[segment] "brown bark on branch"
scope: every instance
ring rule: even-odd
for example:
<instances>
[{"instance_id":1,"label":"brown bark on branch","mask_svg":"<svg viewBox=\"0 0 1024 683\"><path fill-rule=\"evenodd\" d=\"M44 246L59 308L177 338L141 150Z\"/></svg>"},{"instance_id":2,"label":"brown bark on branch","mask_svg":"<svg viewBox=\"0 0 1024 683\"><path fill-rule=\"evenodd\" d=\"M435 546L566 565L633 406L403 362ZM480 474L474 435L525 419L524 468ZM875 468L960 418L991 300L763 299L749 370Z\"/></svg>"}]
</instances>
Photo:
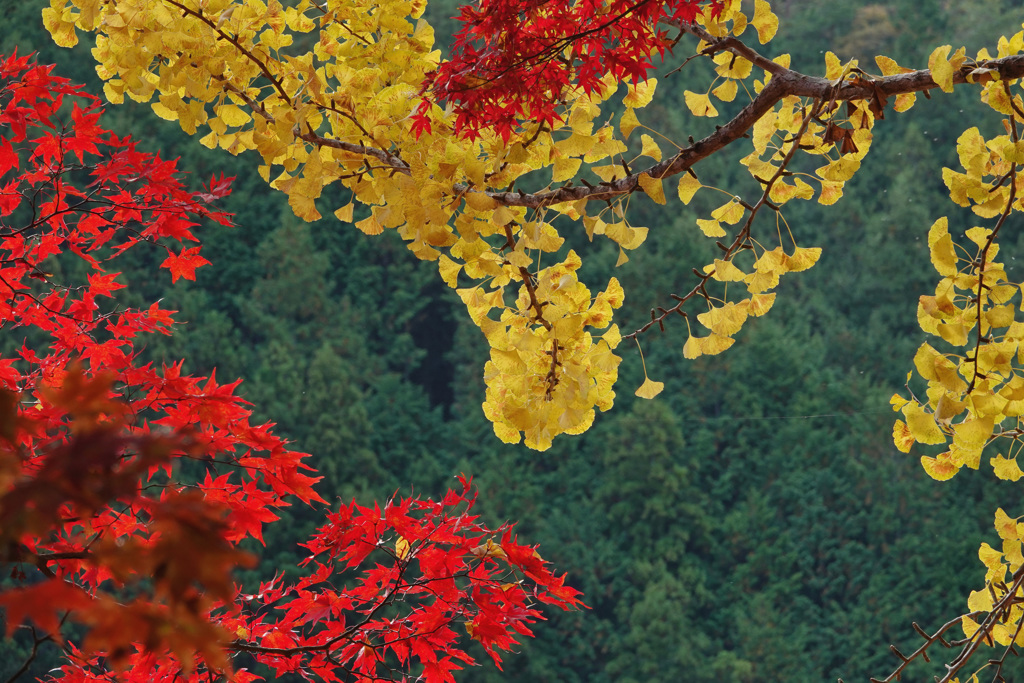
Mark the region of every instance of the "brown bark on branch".
<instances>
[{"instance_id":1,"label":"brown bark on branch","mask_svg":"<svg viewBox=\"0 0 1024 683\"><path fill-rule=\"evenodd\" d=\"M644 173L656 178L664 178L685 172L698 162L712 155L745 135L757 121L786 96L797 96L842 102L870 99L878 94L888 97L915 92L927 91L938 87L928 69L869 80L862 78L837 84L824 78L810 76L773 64L773 76L763 90L732 119L713 133L682 150L672 157L620 179L591 187L579 186L534 193L512 192L487 192L488 196L503 205L536 208L581 200L606 200L638 190L638 177ZM1024 54L965 65L953 74L953 84L968 84L968 75L977 68L996 70L1003 81L1024 77ZM747 52L755 53L738 41L726 40L723 48L747 58Z\"/></svg>"}]
</instances>

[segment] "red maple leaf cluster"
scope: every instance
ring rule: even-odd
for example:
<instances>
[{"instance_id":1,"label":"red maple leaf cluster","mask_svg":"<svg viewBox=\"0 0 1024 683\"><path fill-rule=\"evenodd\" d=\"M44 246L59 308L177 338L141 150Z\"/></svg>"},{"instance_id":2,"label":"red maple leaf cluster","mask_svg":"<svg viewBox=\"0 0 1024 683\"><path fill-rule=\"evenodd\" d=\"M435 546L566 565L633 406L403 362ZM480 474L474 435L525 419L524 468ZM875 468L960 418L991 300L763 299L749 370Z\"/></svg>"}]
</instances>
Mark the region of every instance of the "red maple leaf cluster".
<instances>
[{"instance_id":1,"label":"red maple leaf cluster","mask_svg":"<svg viewBox=\"0 0 1024 683\"><path fill-rule=\"evenodd\" d=\"M429 111L432 100L451 103L456 113L455 131L472 139L483 129L496 130L506 141L526 121L550 124L559 119L558 107L566 90L575 86L590 94L608 73L619 81L639 82L646 79L654 67L653 55L664 56L669 37L667 24L693 21L703 10L716 15L721 9L721 0L482 0L462 6L458 19L463 26L455 36L451 59L441 64L424 85L430 96L422 101L414 117L414 131L430 130Z\"/></svg>"},{"instance_id":2,"label":"red maple leaf cluster","mask_svg":"<svg viewBox=\"0 0 1024 683\"><path fill-rule=\"evenodd\" d=\"M481 644L500 669L500 652L510 650L518 636L532 636L527 625L542 617L537 605L548 602L565 608L580 605L577 591L564 585L563 578L553 575L534 547L519 544L508 525L491 530L470 512L475 500L468 480L460 476L461 490L452 490L439 502L406 498L389 501L383 508L343 505L304 547L312 553L304 563L312 572L292 587L280 588L275 580L261 587L258 595L245 596L243 607L232 615L229 624L242 640L236 643L241 649L261 655L278 676L291 672L313 673L324 681L359 680L375 681L400 679L404 671L419 670L427 681L454 681L451 672L475 662L459 643L465 633ZM348 586L337 583L371 561L373 565Z\"/></svg>"},{"instance_id":3,"label":"red maple leaf cluster","mask_svg":"<svg viewBox=\"0 0 1024 683\"><path fill-rule=\"evenodd\" d=\"M23 339L0 354L0 561L14 564L17 586L0 594L8 635L25 625L40 639L61 640L61 626L69 618L86 626L84 642L63 644L70 659L53 677L70 682L108 680L112 669L131 681L206 680L214 671L251 681L256 675L231 665L242 652L280 672L295 671L327 681L399 679L411 673L431 682L449 681L459 662L471 662L452 626L458 622L496 658L538 617L537 601L576 606L578 595L550 572L531 548L517 544L506 527L491 532L467 512L473 501L467 485L438 503L409 499L389 502L383 510L343 505L309 544L311 575L292 587L272 580L255 595L243 595L230 573L254 560L238 546L248 537L263 542L263 529L292 495L305 503L326 502L311 488L320 477L266 425L252 425L251 412L235 391L239 383L184 375L182 362L160 368L139 359L144 334L170 334L174 313L158 304L134 309L116 300L125 285L111 265L129 249L157 249L172 279L193 279L195 268L206 264L193 231L204 219L228 226L230 217L210 205L230 191L230 178L215 178L199 193L185 189L174 162L167 161L100 127L101 103L47 68L16 55L0 58L0 328Z\"/></svg>"}]
</instances>

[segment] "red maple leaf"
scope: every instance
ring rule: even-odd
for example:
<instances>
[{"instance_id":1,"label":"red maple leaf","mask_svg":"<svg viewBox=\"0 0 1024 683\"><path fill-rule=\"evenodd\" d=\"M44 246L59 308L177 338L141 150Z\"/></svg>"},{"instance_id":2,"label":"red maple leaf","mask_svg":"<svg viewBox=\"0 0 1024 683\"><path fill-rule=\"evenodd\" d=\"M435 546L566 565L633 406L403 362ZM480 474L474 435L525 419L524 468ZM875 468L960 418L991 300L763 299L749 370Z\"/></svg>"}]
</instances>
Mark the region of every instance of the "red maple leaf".
<instances>
[{"instance_id":1,"label":"red maple leaf","mask_svg":"<svg viewBox=\"0 0 1024 683\"><path fill-rule=\"evenodd\" d=\"M204 265L210 265L210 261L199 255L200 247L191 247L183 249L177 256L168 249L168 257L161 263L161 267L169 268L172 278L172 282L176 282L179 277L193 281L195 280L195 269Z\"/></svg>"},{"instance_id":2,"label":"red maple leaf","mask_svg":"<svg viewBox=\"0 0 1024 683\"><path fill-rule=\"evenodd\" d=\"M431 130L428 114L431 101L454 105L456 132L473 140L483 130L494 130L506 141L526 123L550 125L561 119L560 100L569 87L579 87L588 94L598 88L604 76L611 74L616 80L638 82L646 79L655 66L651 54L664 55L668 35L660 25L665 20L692 22L700 11L716 15L721 11L721 0L482 0L462 6L458 19L462 26L455 36L451 59L441 64L423 83L424 100L414 114L413 133Z\"/></svg>"}]
</instances>

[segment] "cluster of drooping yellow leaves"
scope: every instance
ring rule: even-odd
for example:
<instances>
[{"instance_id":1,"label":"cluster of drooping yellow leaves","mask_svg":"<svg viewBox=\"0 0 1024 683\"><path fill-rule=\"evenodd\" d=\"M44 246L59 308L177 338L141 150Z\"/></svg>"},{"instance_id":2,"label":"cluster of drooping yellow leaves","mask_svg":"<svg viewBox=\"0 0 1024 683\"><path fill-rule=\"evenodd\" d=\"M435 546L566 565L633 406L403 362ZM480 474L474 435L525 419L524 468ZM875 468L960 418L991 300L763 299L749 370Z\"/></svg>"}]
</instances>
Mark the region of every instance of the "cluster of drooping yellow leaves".
<instances>
[{"instance_id":1,"label":"cluster of drooping yellow leaves","mask_svg":"<svg viewBox=\"0 0 1024 683\"><path fill-rule=\"evenodd\" d=\"M719 113L712 100L712 96L722 102L731 102L735 100L741 83L751 75L753 64L745 58L724 51L713 55L716 77L704 93L700 93L684 90L684 98L687 106L695 116L717 117ZM741 11L739 2L727 2L717 17L701 16L697 21L707 29L707 33L714 38L722 38L732 35L740 38L749 26L753 27L761 44L766 44L773 38L778 28L778 18L772 11L769 3L764 0L755 0L754 14L749 18ZM703 49L706 45L702 43L697 50Z\"/></svg>"},{"instance_id":2,"label":"cluster of drooping yellow leaves","mask_svg":"<svg viewBox=\"0 0 1024 683\"><path fill-rule=\"evenodd\" d=\"M982 451L1007 420L1017 420L1024 412L1024 381L1015 371L1019 342L1024 339L1024 323L1015 322L1015 307L1012 302L1020 289L1007 281L1003 265L991 260L999 252L990 228L975 227L966 232L970 246L960 255L949 234L945 217L938 219L929 231L929 245L933 264L942 277L933 295L920 297L917 320L925 331L943 339L956 352L942 353L926 342L913 358L918 374L928 382L925 399L893 397L893 406L901 411L906 421L898 420L894 429L895 444L904 453L915 443L948 445L948 450L934 457L922 456L922 464L931 477L941 480L952 478L961 467L979 468ZM1021 476L1014 459L1006 460L1000 455L992 463L998 476L1015 479Z\"/></svg>"},{"instance_id":3,"label":"cluster of drooping yellow leaves","mask_svg":"<svg viewBox=\"0 0 1024 683\"><path fill-rule=\"evenodd\" d=\"M979 558L986 568L985 587L981 590L971 592L968 603L971 613L982 613L981 617L967 615L962 618L961 622L966 638L973 638L985 624L984 642L1006 646L1013 644L1024 647L1024 629L1019 625L1024 614L1024 589L1020 584L1018 573L1024 563L1021 544L1024 539L1024 525L1000 508L995 513L995 528L1002 542L1002 549L994 548L987 543L982 543L979 552Z\"/></svg>"},{"instance_id":4,"label":"cluster of drooping yellow leaves","mask_svg":"<svg viewBox=\"0 0 1024 683\"><path fill-rule=\"evenodd\" d=\"M842 198L844 183L854 175L870 148L875 117L865 100L844 107L850 110L844 118L840 116L841 107L827 103L815 108L801 98L790 96L785 98L755 124L752 132L753 152L741 160L755 180L768 190L768 199L780 207L792 199L810 200L816 196L819 204L832 205ZM858 69L856 59L844 64L829 51L826 55L826 77L838 85ZM814 170L814 174L804 173L789 174L785 169L787 161L793 157L795 149L820 158L823 164ZM789 66L789 55L784 55L774 61L785 67ZM759 92L764 86L760 82L754 85Z\"/></svg>"},{"instance_id":5,"label":"cluster of drooping yellow leaves","mask_svg":"<svg viewBox=\"0 0 1024 683\"><path fill-rule=\"evenodd\" d=\"M1024 357L1024 321L1017 320L1021 283L1009 280L1004 266L999 260L998 232L1012 213L1024 210L1024 179L1019 172L1024 160L1024 142L1018 138L1023 119L1020 93L1013 94L1008 83L993 81L983 87L982 98L1007 117L1003 122L1005 133L986 140L976 127L963 132L956 144L962 170L943 169L943 179L955 203L992 222L992 227L976 226L966 230L963 240L955 241L944 217L930 227L928 242L932 264L941 277L933 294L920 297L917 317L922 330L944 341L944 351L923 343L913 360L918 373L928 384L924 396L893 397L892 405L904 415L894 426L894 442L901 451L908 452L914 443L945 446L945 452L920 458L927 473L938 480L950 479L963 467L979 469L984 447L1003 436L1008 443L1003 451L988 460L998 478L1015 481L1024 475L1017 462L1024 419L1024 377L1020 376ZM1002 41L1000 52L1024 49L1024 33L1018 33L1012 41ZM944 59L949 47L935 51ZM962 62L962 50L953 57Z\"/></svg>"},{"instance_id":6,"label":"cluster of drooping yellow leaves","mask_svg":"<svg viewBox=\"0 0 1024 683\"><path fill-rule=\"evenodd\" d=\"M471 315L484 331L490 345L490 358L485 367L487 386L484 412L494 425L495 432L504 442L517 443L523 433L527 446L540 450L548 448L553 437L560 433L578 434L588 429L594 420L595 409L608 410L612 405L619 358L611 352L621 340L617 325L611 324L612 310L621 306L625 294L614 277L605 291L592 298L589 289L577 279L576 272L582 262L571 250L564 262L538 271L537 277L527 277L520 287L514 306L501 308L499 320L487 316L493 307L502 305L500 297L483 295L480 287L458 291ZM596 340L588 328L608 329Z\"/></svg>"},{"instance_id":7,"label":"cluster of drooping yellow leaves","mask_svg":"<svg viewBox=\"0 0 1024 683\"><path fill-rule=\"evenodd\" d=\"M754 150L741 161L761 186L764 194L753 206L736 196L710 213L710 218L697 220L698 227L710 239L732 238L732 243L719 244L727 253L702 269L714 282L735 283L745 298L730 301L725 287L721 296L708 295L705 280L699 292L709 309L695 317L712 334L705 336L690 335L683 352L688 359L722 352L733 344L734 336L748 317L764 314L772 305L781 274L806 270L816 263L821 249L797 247L791 236L793 251L787 255L783 237L781 208L792 199L812 200L816 195L820 204L833 205L842 195L844 183L853 176L870 147L875 116L870 101L847 104L845 117L835 103L813 102L794 96L785 97L754 124L751 136ZM729 103L736 97L737 84L753 77L754 64L740 56L722 50L714 55L716 85L703 95L686 91L686 102L694 116L719 116L710 96ZM728 6L718 21L705 23L709 34L716 38L741 35L749 24L737 3ZM767 248L762 237L754 238L750 230L756 213L767 206L776 213L779 246ZM770 39L778 25L766 2L757 1L749 25L755 26L762 43ZM843 65L833 53L826 54L826 76L838 86L846 79L862 75L855 60ZM679 199L687 205L703 185L695 174L681 174L677 190ZM822 160L813 174L792 172L787 168L799 151ZM762 79L753 81L752 90L759 94L772 77L764 68ZM879 64L884 74L902 70L889 60ZM776 56L773 63L788 69L789 55ZM698 52L710 46L704 40L698 46Z\"/></svg>"},{"instance_id":8,"label":"cluster of drooping yellow leaves","mask_svg":"<svg viewBox=\"0 0 1024 683\"><path fill-rule=\"evenodd\" d=\"M976 127L968 129L956 141L961 170L943 169L943 180L954 203L966 208L989 225L969 227L960 240L950 233L948 218L937 219L929 229L928 242L931 261L940 278L933 295L921 295L916 316L922 329L942 342L921 345L913 359L918 376L927 383L924 395L892 396L891 404L904 418L896 421L893 432L896 448L907 453L915 443L942 448L942 453L920 457L925 471L936 480L948 480L964 467L980 469L986 447L999 442L1004 445L987 460L997 478L1017 482L1024 474L1018 463L1024 432L1024 323L1020 318L1022 283L1009 278L1004 264L998 261L1000 231L1008 220L1024 211L1024 142L1020 138L1024 109L1019 84L1000 80L990 69L974 69L967 78L981 84L980 99L1003 116L1003 133L986 139ZM1024 645L1021 604L1024 526L1000 509L995 514L995 527L1002 542L1001 550L982 543L978 556L986 568L985 589L972 592L967 604L972 614L961 618L965 637L992 645ZM935 49L928 62L935 81L946 93L953 90L953 74L967 62L964 50L943 46ZM1024 53L1024 31L999 40L999 58ZM976 57L977 62L992 58L983 49Z\"/></svg>"}]
</instances>

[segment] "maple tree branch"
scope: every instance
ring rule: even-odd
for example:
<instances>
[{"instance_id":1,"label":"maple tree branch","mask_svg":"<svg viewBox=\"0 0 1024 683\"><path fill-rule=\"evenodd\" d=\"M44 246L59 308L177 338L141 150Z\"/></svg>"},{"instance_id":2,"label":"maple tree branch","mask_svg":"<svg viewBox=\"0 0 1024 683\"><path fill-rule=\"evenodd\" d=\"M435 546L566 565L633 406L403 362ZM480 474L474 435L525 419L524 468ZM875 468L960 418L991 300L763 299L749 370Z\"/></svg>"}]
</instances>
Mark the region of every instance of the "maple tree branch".
<instances>
[{"instance_id":1,"label":"maple tree branch","mask_svg":"<svg viewBox=\"0 0 1024 683\"><path fill-rule=\"evenodd\" d=\"M403 587L403 578L410 563L400 561L398 565L398 572L392 580L392 585L380 600L370 609L366 613L360 621L347 628L344 632L322 643L288 648L277 648L252 645L239 639L229 644L229 648L234 650L280 656L292 656L299 654L321 651L328 654L331 648L338 642L348 639L372 619L382 608L391 603L394 597Z\"/></svg>"},{"instance_id":2,"label":"maple tree branch","mask_svg":"<svg viewBox=\"0 0 1024 683\"><path fill-rule=\"evenodd\" d=\"M90 551L75 551L44 553L35 553L28 550L25 546L12 544L5 555L0 556L0 561L11 563L28 563L34 566L42 573L50 578L55 578L56 574L48 566L49 562L55 562L71 560L88 560L94 556Z\"/></svg>"},{"instance_id":3,"label":"maple tree branch","mask_svg":"<svg viewBox=\"0 0 1024 683\"><path fill-rule=\"evenodd\" d=\"M488 76L478 76L473 85L464 88L448 90L449 94L453 92L465 92L493 82L516 69L525 66L534 66L553 59L566 48L583 38L599 33L639 10L653 0L639 0L639 1L592 28L555 38L552 42L529 54L520 56L515 60L494 71Z\"/></svg>"},{"instance_id":4,"label":"maple tree branch","mask_svg":"<svg viewBox=\"0 0 1024 683\"><path fill-rule=\"evenodd\" d=\"M91 558L93 554L87 551L69 551L67 552L39 553L34 554L34 559L36 563L43 562L74 560L86 560Z\"/></svg>"},{"instance_id":5,"label":"maple tree branch","mask_svg":"<svg viewBox=\"0 0 1024 683\"><path fill-rule=\"evenodd\" d=\"M3 683L12 683L27 671L30 666L37 656L39 647L43 642L52 640L52 636L48 634L41 636L37 635L35 629L30 627L32 632L33 642L30 652L21 666L6 679Z\"/></svg>"}]
</instances>

